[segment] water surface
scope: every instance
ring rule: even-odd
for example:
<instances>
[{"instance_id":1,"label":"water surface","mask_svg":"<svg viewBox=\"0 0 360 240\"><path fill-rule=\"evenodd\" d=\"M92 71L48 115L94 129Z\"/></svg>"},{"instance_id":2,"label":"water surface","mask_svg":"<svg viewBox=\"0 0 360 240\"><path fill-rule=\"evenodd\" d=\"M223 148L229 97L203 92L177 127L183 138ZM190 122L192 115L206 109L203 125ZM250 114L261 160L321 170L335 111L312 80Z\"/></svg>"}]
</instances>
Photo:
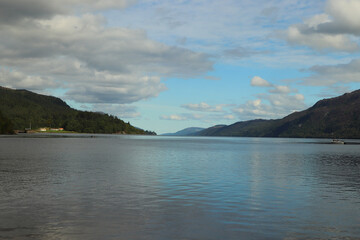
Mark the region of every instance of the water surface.
<instances>
[{"instance_id":1,"label":"water surface","mask_svg":"<svg viewBox=\"0 0 360 240\"><path fill-rule=\"evenodd\" d=\"M0 239L288 239L360 239L360 145L338 145L326 144L329 140L238 138L213 138L97 135L92 138L87 135L65 135L68 137L28 137L24 138L4 137L0 139Z\"/></svg>"}]
</instances>

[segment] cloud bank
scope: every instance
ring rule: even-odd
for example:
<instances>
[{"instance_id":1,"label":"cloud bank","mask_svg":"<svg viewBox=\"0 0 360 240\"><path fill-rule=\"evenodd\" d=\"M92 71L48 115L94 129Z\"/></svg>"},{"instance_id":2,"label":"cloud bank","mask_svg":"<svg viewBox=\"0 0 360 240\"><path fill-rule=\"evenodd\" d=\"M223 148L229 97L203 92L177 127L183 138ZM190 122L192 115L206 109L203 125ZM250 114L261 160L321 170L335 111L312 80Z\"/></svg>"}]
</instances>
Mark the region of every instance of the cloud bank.
<instances>
[{"instance_id":1,"label":"cloud bank","mask_svg":"<svg viewBox=\"0 0 360 240\"><path fill-rule=\"evenodd\" d=\"M180 107L193 112L189 113L184 113L165 116L160 117L163 120L172 120L181 121L196 120L208 123L212 123L219 124L219 122L224 122L232 123L235 121L243 121L255 119L276 119L281 118L295 111L301 111L306 109L305 99L304 95L300 94L297 89L292 89L291 87L283 85L276 85L258 76L254 76L250 82L251 86L266 89L266 93L256 94L256 99L247 101L246 103L240 104L221 104L211 105L205 102L203 102L196 104L185 104Z\"/></svg>"},{"instance_id":2,"label":"cloud bank","mask_svg":"<svg viewBox=\"0 0 360 240\"><path fill-rule=\"evenodd\" d=\"M68 15L73 14L80 11L92 11L108 9L119 9L124 8L136 2L133 0L104 0L100 1L92 0L61 0L63 1L55 0L50 1L46 0L2 0L0 3L0 24L14 24L15 22L32 20L37 19L50 19L56 15Z\"/></svg>"},{"instance_id":3,"label":"cloud bank","mask_svg":"<svg viewBox=\"0 0 360 240\"><path fill-rule=\"evenodd\" d=\"M304 78L302 81L303 84L313 86L329 86L339 84L356 83L360 83L360 59L352 59L349 63L333 65L316 65L306 70L312 74L308 77Z\"/></svg>"},{"instance_id":4,"label":"cloud bank","mask_svg":"<svg viewBox=\"0 0 360 240\"><path fill-rule=\"evenodd\" d=\"M269 82L258 76L256 76L252 78L251 81L251 86L267 87L271 86L271 84Z\"/></svg>"},{"instance_id":5,"label":"cloud bank","mask_svg":"<svg viewBox=\"0 0 360 240\"><path fill-rule=\"evenodd\" d=\"M297 89L293 89L288 86L282 85L277 85L273 84L262 78L258 76L256 76L251 79L251 85L254 87L265 87L268 91L265 93L257 94L257 99L248 101L244 104L241 104L231 110L238 116L239 119L246 120L263 118L267 119L271 118L275 119L283 117L295 111L305 110L306 106L304 102L305 98L304 95L298 93Z\"/></svg>"},{"instance_id":6,"label":"cloud bank","mask_svg":"<svg viewBox=\"0 0 360 240\"><path fill-rule=\"evenodd\" d=\"M316 15L308 19L301 24L297 24L290 26L286 32L287 41L291 44L302 45L308 46L317 50L323 50L327 49L335 51L354 52L359 50L358 42L353 40L350 36L360 36L360 0L328 0L326 6L325 13Z\"/></svg>"},{"instance_id":7,"label":"cloud bank","mask_svg":"<svg viewBox=\"0 0 360 240\"><path fill-rule=\"evenodd\" d=\"M161 79L171 77L190 78L206 74L211 69L213 64L208 55L183 48L171 46L149 39L144 31L117 27L107 27L105 18L100 15L90 12L110 8L124 8L135 1L117 1L113 0L101 1L88 0L76 1L72 0L58 1L30 0L5 0L0 2L0 83L8 87L38 90L61 88L66 90L65 95L67 99L82 103L115 103L120 104L131 103L157 96L161 92L167 89Z\"/></svg>"},{"instance_id":8,"label":"cloud bank","mask_svg":"<svg viewBox=\"0 0 360 240\"><path fill-rule=\"evenodd\" d=\"M182 107L187 109L195 111L208 112L223 112L223 106L225 105L219 105L211 106L208 104L204 102L202 102L198 104L188 104L182 105Z\"/></svg>"}]
</instances>

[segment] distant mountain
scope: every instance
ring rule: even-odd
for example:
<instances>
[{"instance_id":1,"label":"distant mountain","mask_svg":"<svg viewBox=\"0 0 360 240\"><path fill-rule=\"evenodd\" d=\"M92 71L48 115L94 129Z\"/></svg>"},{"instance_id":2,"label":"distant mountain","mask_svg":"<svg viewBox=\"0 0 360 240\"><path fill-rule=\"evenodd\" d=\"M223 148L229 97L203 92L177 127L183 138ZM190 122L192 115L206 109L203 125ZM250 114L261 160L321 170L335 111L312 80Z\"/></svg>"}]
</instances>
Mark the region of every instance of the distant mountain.
<instances>
[{"instance_id":1,"label":"distant mountain","mask_svg":"<svg viewBox=\"0 0 360 240\"><path fill-rule=\"evenodd\" d=\"M189 127L191 128L187 128L179 131L175 133L169 133L161 134L164 136L186 136L193 135L200 131L204 130L206 128L193 127Z\"/></svg>"},{"instance_id":2,"label":"distant mountain","mask_svg":"<svg viewBox=\"0 0 360 240\"><path fill-rule=\"evenodd\" d=\"M216 125L211 127L195 133L191 134L193 136L217 136L216 132L217 133L220 130L227 126L228 125Z\"/></svg>"},{"instance_id":3,"label":"distant mountain","mask_svg":"<svg viewBox=\"0 0 360 240\"><path fill-rule=\"evenodd\" d=\"M64 101L59 98L38 94L25 90L16 90L0 87L0 111L5 118L11 121L14 130L23 130L26 128L30 128L34 129L46 127L57 128L64 128L64 130L73 131L81 133L112 133L135 134L156 134L153 132L146 131L137 128L113 116L107 114L76 110L67 105Z\"/></svg>"},{"instance_id":4,"label":"distant mountain","mask_svg":"<svg viewBox=\"0 0 360 240\"><path fill-rule=\"evenodd\" d=\"M238 122L228 126L220 127L216 126L200 131L195 135L202 136L232 136L255 137L284 137L317 138L360 138L360 90L359 90L337 97L318 101L315 105L308 109L300 112L295 112L281 119L273 120L262 120L262 119Z\"/></svg>"}]
</instances>

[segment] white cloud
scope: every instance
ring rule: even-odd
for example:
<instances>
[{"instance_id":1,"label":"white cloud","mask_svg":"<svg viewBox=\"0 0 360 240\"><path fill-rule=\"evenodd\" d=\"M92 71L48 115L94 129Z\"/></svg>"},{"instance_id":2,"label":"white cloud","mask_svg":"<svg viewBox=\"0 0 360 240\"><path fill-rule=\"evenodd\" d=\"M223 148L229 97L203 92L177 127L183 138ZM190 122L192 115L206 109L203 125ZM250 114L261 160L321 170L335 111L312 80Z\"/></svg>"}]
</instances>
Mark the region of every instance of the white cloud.
<instances>
[{"instance_id":1,"label":"white cloud","mask_svg":"<svg viewBox=\"0 0 360 240\"><path fill-rule=\"evenodd\" d=\"M249 101L236 107L231 110L239 119L244 120L248 120L261 118L266 119L277 119L285 116L295 111L305 110L306 106L304 103L304 96L300 94L281 94L268 93L264 94L259 94L258 96L260 99Z\"/></svg>"},{"instance_id":2,"label":"white cloud","mask_svg":"<svg viewBox=\"0 0 360 240\"><path fill-rule=\"evenodd\" d=\"M316 65L307 70L312 74L310 76L302 79L302 83L306 85L319 86L328 86L332 85L339 84L353 83L360 82L360 59L355 59L346 64L328 65Z\"/></svg>"},{"instance_id":3,"label":"white cloud","mask_svg":"<svg viewBox=\"0 0 360 240\"><path fill-rule=\"evenodd\" d=\"M269 90L269 92L274 93L285 94L290 93L293 91L289 88L291 87L285 86L281 86L281 85L279 86L273 86L273 89Z\"/></svg>"},{"instance_id":4,"label":"white cloud","mask_svg":"<svg viewBox=\"0 0 360 240\"><path fill-rule=\"evenodd\" d=\"M348 35L359 36L360 34L360 0L329 0L326 5L325 14L318 14L307 20L302 24L291 25L286 32L287 41L292 44L305 45L318 50L328 49L332 50L350 52L359 51L359 44Z\"/></svg>"},{"instance_id":5,"label":"white cloud","mask_svg":"<svg viewBox=\"0 0 360 240\"><path fill-rule=\"evenodd\" d=\"M326 11L334 20L330 22L330 21L326 23L319 26L319 30L322 31L332 33L346 33L356 35L360 35L360 0L328 0L326 7Z\"/></svg>"},{"instance_id":6,"label":"white cloud","mask_svg":"<svg viewBox=\"0 0 360 240\"><path fill-rule=\"evenodd\" d=\"M288 23L317 11L318 7L323 5L322 1L266 0L227 0L221 1L213 0L179 1L139 0L138 3L141 7L135 8L129 8L128 11L122 12L114 20L116 23L135 28L148 29L151 34L152 38L171 43L181 45L185 44L187 47L197 51L204 51L218 57L223 61L235 61L238 63L240 59L252 57L260 58L271 49L269 37L275 27L285 28Z\"/></svg>"},{"instance_id":7,"label":"white cloud","mask_svg":"<svg viewBox=\"0 0 360 240\"><path fill-rule=\"evenodd\" d=\"M256 99L258 100L250 101L249 100L249 104L255 107L259 107L261 104L261 99Z\"/></svg>"},{"instance_id":8,"label":"white cloud","mask_svg":"<svg viewBox=\"0 0 360 240\"><path fill-rule=\"evenodd\" d=\"M358 45L354 42L352 42L348 36L341 35L339 34L333 35L315 32L307 33L306 30L302 30L301 28L307 28L300 26L291 26L287 32L287 39L289 43L309 46L315 49L320 50L329 49L349 52L353 52L358 50Z\"/></svg>"},{"instance_id":9,"label":"white cloud","mask_svg":"<svg viewBox=\"0 0 360 240\"><path fill-rule=\"evenodd\" d=\"M56 15L50 18L35 19L29 22L14 24L10 27L0 25L0 65L16 72L22 72L24 80L20 82L7 80L7 86L15 88L42 89L59 87L56 83L61 82L68 91L66 95L69 99L84 103L130 103L157 96L162 91L166 90L166 86L161 82L161 78L172 77L189 78L202 75L212 69L212 63L207 55L182 48L169 46L149 39L143 31L120 28L107 28L103 17L91 14L85 14L80 16L62 15Z\"/></svg>"},{"instance_id":10,"label":"white cloud","mask_svg":"<svg viewBox=\"0 0 360 240\"><path fill-rule=\"evenodd\" d=\"M204 102L197 104L191 104L181 105L186 109L204 112L208 112L206 114L202 114L195 117L190 114L185 114L177 115L177 121L180 117L183 119L187 119L199 120L207 122L222 121L233 121L240 120L240 121L256 119L276 119L281 118L295 111L301 111L306 109L304 94L299 94L297 89L293 89L288 86L282 85L275 85L259 77L251 79L251 85L256 87L258 86L262 86L266 87L267 93L257 94L255 100L250 100L243 104L240 104L236 106L228 104L221 104L212 106ZM218 113L214 113L208 114L211 112L220 112Z\"/></svg>"},{"instance_id":11,"label":"white cloud","mask_svg":"<svg viewBox=\"0 0 360 240\"><path fill-rule=\"evenodd\" d=\"M243 104L236 105L230 104L220 104L212 106L204 102L197 104L186 104L181 106L184 108L190 110L204 112L201 114L193 114L183 113L179 115L162 116L162 119L175 120L198 120L204 122L218 123L221 121L232 122L238 120L242 121L256 119L276 119L281 118L295 111L301 111L306 109L304 94L299 94L297 89L293 89L288 86L271 84L271 83L259 77L252 86L266 86L267 93L257 94L255 100L250 100ZM253 79L250 83L254 83Z\"/></svg>"},{"instance_id":12,"label":"white cloud","mask_svg":"<svg viewBox=\"0 0 360 240\"><path fill-rule=\"evenodd\" d=\"M223 117L224 119L233 120L237 118L233 115L231 114L230 114L226 115L224 115Z\"/></svg>"},{"instance_id":13,"label":"white cloud","mask_svg":"<svg viewBox=\"0 0 360 240\"><path fill-rule=\"evenodd\" d=\"M267 90L271 93L282 94L286 94L290 93L294 91L290 87L281 85L276 85L272 84L266 80L258 76L256 76L251 79L251 86L258 87L269 87L269 90ZM295 91L296 93L296 90Z\"/></svg>"},{"instance_id":14,"label":"white cloud","mask_svg":"<svg viewBox=\"0 0 360 240\"><path fill-rule=\"evenodd\" d=\"M174 76L187 78L201 75L212 69L212 63L205 54L195 52L182 48L168 46L148 39L145 32L137 30L131 30L123 28L106 28L103 17L90 14L85 14L80 17L74 16L57 16L48 20L40 20L36 21L36 25L17 26L16 31L12 28L3 27L2 32L4 34L0 39L1 58L10 61L19 58L37 58L66 56L80 61L90 68L100 71L109 71L126 73L136 71L144 73L156 73L165 76Z\"/></svg>"},{"instance_id":15,"label":"white cloud","mask_svg":"<svg viewBox=\"0 0 360 240\"><path fill-rule=\"evenodd\" d=\"M173 120L178 121L187 120L187 118L186 117L174 114L175 115L165 115L161 116L161 119L164 120Z\"/></svg>"},{"instance_id":16,"label":"white cloud","mask_svg":"<svg viewBox=\"0 0 360 240\"><path fill-rule=\"evenodd\" d=\"M251 80L251 86L267 87L271 86L271 84L269 82L258 76L254 76Z\"/></svg>"},{"instance_id":17,"label":"white cloud","mask_svg":"<svg viewBox=\"0 0 360 240\"><path fill-rule=\"evenodd\" d=\"M235 109L234 107L232 111L235 113L242 114L246 111L244 108L240 107L236 107Z\"/></svg>"},{"instance_id":18,"label":"white cloud","mask_svg":"<svg viewBox=\"0 0 360 240\"><path fill-rule=\"evenodd\" d=\"M198 104L188 104L182 105L182 107L187 109L195 111L210 112L223 112L223 106L225 105L216 105L212 106L204 102L202 102Z\"/></svg>"},{"instance_id":19,"label":"white cloud","mask_svg":"<svg viewBox=\"0 0 360 240\"><path fill-rule=\"evenodd\" d=\"M313 17L306 20L303 22L310 28L315 28L313 29L317 30L319 25L326 23L331 22L329 15L325 14L320 14L313 16Z\"/></svg>"},{"instance_id":20,"label":"white cloud","mask_svg":"<svg viewBox=\"0 0 360 240\"><path fill-rule=\"evenodd\" d=\"M267 93L258 94L257 99L248 101L244 104L240 104L232 109L233 114L237 116L240 120L248 120L261 118L268 119L275 119L283 117L295 111L304 110L307 106L304 104L305 96L296 92L299 92L295 89L291 89L289 86L277 85L272 84L265 80L261 78L257 79L254 84L253 78L251 81L251 86L267 86Z\"/></svg>"},{"instance_id":21,"label":"white cloud","mask_svg":"<svg viewBox=\"0 0 360 240\"><path fill-rule=\"evenodd\" d=\"M42 90L48 88L53 88L58 86L60 85L53 80L54 79L38 76L30 76L18 71L11 71L1 68L0 69L0 86L2 86L12 88L17 88L31 90Z\"/></svg>"},{"instance_id":22,"label":"white cloud","mask_svg":"<svg viewBox=\"0 0 360 240\"><path fill-rule=\"evenodd\" d=\"M272 107L276 108L281 111L283 115L284 112L290 113L294 111L304 110L305 106L303 102L305 98L302 94L293 94L289 95L279 94L265 94L261 95L262 99L267 100L270 104Z\"/></svg>"},{"instance_id":23,"label":"white cloud","mask_svg":"<svg viewBox=\"0 0 360 240\"><path fill-rule=\"evenodd\" d=\"M116 103L120 104L136 102L140 100L158 96L159 93L166 90L166 86L161 81L159 77L150 77L146 76L137 78L131 75L117 75L101 72L100 73L96 72L95 75L83 82L79 82L74 84L69 84L70 89L66 94L66 98L82 103Z\"/></svg>"},{"instance_id":24,"label":"white cloud","mask_svg":"<svg viewBox=\"0 0 360 240\"><path fill-rule=\"evenodd\" d=\"M300 94L296 94L295 93L294 98L299 101L304 101L305 99L304 95Z\"/></svg>"}]
</instances>

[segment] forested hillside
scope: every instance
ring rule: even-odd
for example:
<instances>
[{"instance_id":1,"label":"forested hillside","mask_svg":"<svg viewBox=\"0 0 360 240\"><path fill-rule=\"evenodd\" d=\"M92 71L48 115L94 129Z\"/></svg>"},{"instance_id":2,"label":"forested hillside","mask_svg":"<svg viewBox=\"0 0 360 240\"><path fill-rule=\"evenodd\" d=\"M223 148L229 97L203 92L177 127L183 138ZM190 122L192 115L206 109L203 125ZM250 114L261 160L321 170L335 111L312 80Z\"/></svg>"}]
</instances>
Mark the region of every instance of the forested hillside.
<instances>
[{"instance_id":1,"label":"forested hillside","mask_svg":"<svg viewBox=\"0 0 360 240\"><path fill-rule=\"evenodd\" d=\"M128 123L126 123L115 116L113 116L103 113L98 113L76 110L68 106L65 102L58 98L34 93L26 90L16 90L0 87L0 110L6 118L10 120L13 126L13 129L20 130L31 127L33 129L44 127L59 128L64 128L64 130L82 133L115 133L138 134L155 134L155 133L136 128Z\"/></svg>"},{"instance_id":2,"label":"forested hillside","mask_svg":"<svg viewBox=\"0 0 360 240\"><path fill-rule=\"evenodd\" d=\"M13 126L9 119L5 118L1 112L0 113L0 134L12 134L13 132Z\"/></svg>"},{"instance_id":3,"label":"forested hillside","mask_svg":"<svg viewBox=\"0 0 360 240\"><path fill-rule=\"evenodd\" d=\"M255 137L277 137L326 138L360 138L360 89L351 93L348 93L338 97L320 100L312 107L306 110L299 112L295 112L281 119L273 120L254 120L238 122L231 125L218 128L211 127L195 134L202 136L232 136Z\"/></svg>"}]
</instances>

